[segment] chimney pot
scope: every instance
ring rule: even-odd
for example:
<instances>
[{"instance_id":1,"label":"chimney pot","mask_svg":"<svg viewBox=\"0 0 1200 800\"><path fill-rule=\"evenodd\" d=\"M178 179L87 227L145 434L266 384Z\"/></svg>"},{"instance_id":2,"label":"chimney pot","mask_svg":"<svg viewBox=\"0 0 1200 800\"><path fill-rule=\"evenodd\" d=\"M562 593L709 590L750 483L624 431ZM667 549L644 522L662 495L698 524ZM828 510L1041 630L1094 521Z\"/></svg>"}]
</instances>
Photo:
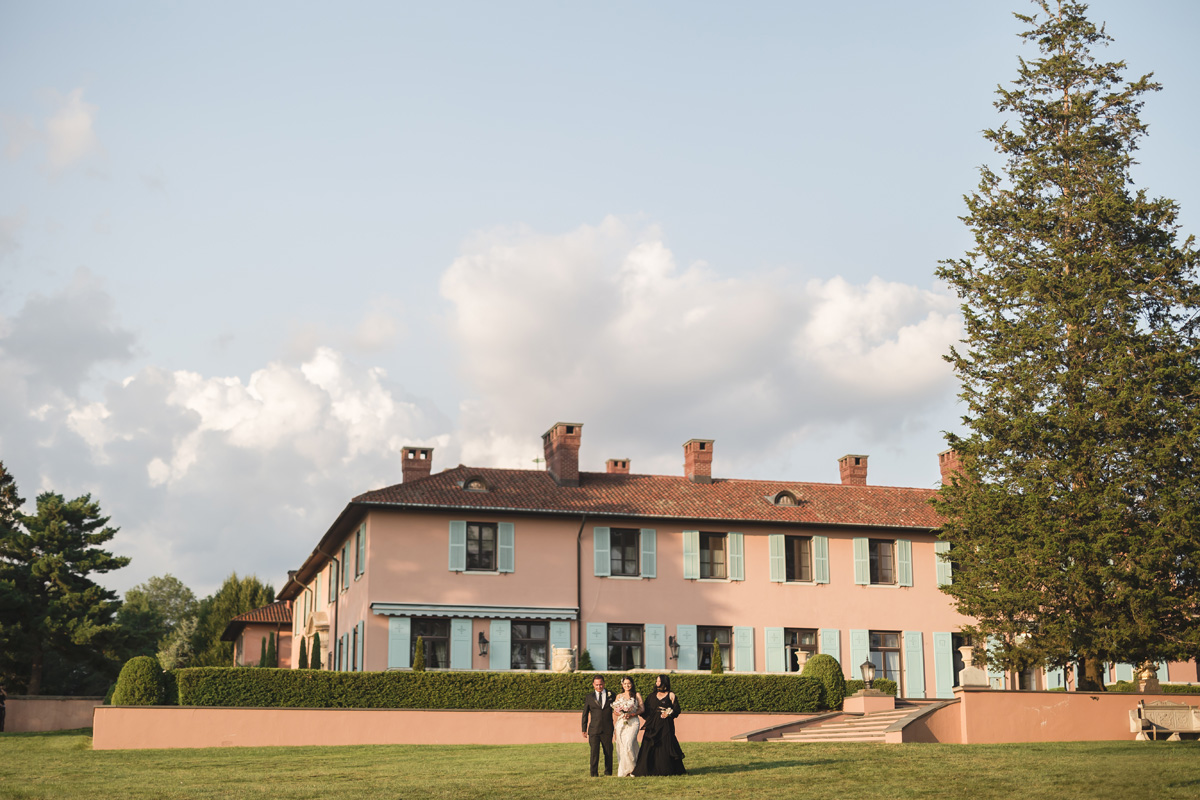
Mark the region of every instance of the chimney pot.
<instances>
[{"instance_id":1,"label":"chimney pot","mask_svg":"<svg viewBox=\"0 0 1200 800\"><path fill-rule=\"evenodd\" d=\"M629 459L610 459L606 462L607 466L606 472L610 474L629 474L630 470Z\"/></svg>"},{"instance_id":2,"label":"chimney pot","mask_svg":"<svg viewBox=\"0 0 1200 800\"><path fill-rule=\"evenodd\" d=\"M431 472L433 448L423 447L407 446L402 449L402 483L408 483L428 476Z\"/></svg>"},{"instance_id":3,"label":"chimney pot","mask_svg":"<svg viewBox=\"0 0 1200 800\"><path fill-rule=\"evenodd\" d=\"M938 453L938 459L942 485L951 485L953 477L961 472L962 467L960 457L956 450L952 448Z\"/></svg>"},{"instance_id":4,"label":"chimney pot","mask_svg":"<svg viewBox=\"0 0 1200 800\"><path fill-rule=\"evenodd\" d=\"M684 444L685 459L684 470L686 478L695 483L711 484L711 466L714 440L691 439Z\"/></svg>"},{"instance_id":5,"label":"chimney pot","mask_svg":"<svg viewBox=\"0 0 1200 800\"><path fill-rule=\"evenodd\" d=\"M548 472L559 486L574 487L579 486L578 456L581 440L582 424L557 422L543 435L544 453Z\"/></svg>"},{"instance_id":6,"label":"chimney pot","mask_svg":"<svg viewBox=\"0 0 1200 800\"><path fill-rule=\"evenodd\" d=\"M839 459L840 476L842 485L852 485L865 486L867 482L867 469L868 455L847 454Z\"/></svg>"}]
</instances>

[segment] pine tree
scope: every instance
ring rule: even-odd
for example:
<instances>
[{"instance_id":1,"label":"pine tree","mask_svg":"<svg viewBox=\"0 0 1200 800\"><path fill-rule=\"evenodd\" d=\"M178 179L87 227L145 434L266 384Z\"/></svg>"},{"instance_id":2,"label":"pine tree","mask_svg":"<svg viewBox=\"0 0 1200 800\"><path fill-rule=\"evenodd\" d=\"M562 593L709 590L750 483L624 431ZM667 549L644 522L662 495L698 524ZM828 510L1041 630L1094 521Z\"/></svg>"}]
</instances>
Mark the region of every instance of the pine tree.
<instances>
[{"instance_id":1,"label":"pine tree","mask_svg":"<svg viewBox=\"0 0 1200 800\"><path fill-rule=\"evenodd\" d=\"M1070 0L1036 0L1041 13L1017 16L1027 27L1021 38L1039 47L1040 57L1021 63L1013 86L998 89L997 109L1011 119L984 135L1007 160L999 174L985 167L964 218L976 242L964 258L944 262L938 272L962 298L966 337L948 356L961 382L967 434L948 437L964 471L941 490L937 506L947 520L943 535L952 543L953 584L947 587L962 613L979 621L971 631L990 643L989 660L1002 668L1082 665L1081 688L1101 689L1103 663L1192 658L1200 651L1200 483L1195 480L1200 444L1199 293L1195 281L1198 257L1192 237L1179 245L1176 203L1132 190L1133 156L1146 129L1139 116L1145 94L1161 88L1148 76L1126 82L1123 62L1099 62L1093 53L1112 39L1085 17L1086 5Z\"/></svg>"},{"instance_id":2,"label":"pine tree","mask_svg":"<svg viewBox=\"0 0 1200 800\"><path fill-rule=\"evenodd\" d=\"M311 655L310 669L319 670L322 668L321 657L321 640L319 632L314 634L313 639L313 645Z\"/></svg>"},{"instance_id":3,"label":"pine tree","mask_svg":"<svg viewBox=\"0 0 1200 800\"><path fill-rule=\"evenodd\" d=\"M418 636L415 643L411 668L414 672L418 671L422 672L426 670L425 649L424 641L422 636Z\"/></svg>"},{"instance_id":4,"label":"pine tree","mask_svg":"<svg viewBox=\"0 0 1200 800\"><path fill-rule=\"evenodd\" d=\"M309 660L307 646L307 638L301 638L299 655L298 668L303 669L307 669L310 663Z\"/></svg>"}]
</instances>

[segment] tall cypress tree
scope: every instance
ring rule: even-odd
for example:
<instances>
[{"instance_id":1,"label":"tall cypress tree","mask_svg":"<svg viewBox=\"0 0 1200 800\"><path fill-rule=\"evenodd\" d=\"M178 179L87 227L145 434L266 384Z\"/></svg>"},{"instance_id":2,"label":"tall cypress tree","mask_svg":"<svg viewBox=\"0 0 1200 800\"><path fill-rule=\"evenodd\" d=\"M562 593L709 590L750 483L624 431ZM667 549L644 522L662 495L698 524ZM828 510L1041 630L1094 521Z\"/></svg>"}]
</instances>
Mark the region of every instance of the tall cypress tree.
<instances>
[{"instance_id":1,"label":"tall cypress tree","mask_svg":"<svg viewBox=\"0 0 1200 800\"><path fill-rule=\"evenodd\" d=\"M1103 663L1195 658L1200 651L1200 483L1195 479L1200 445L1200 407L1198 255L1192 237L1179 244L1176 203L1132 188L1134 154L1147 126L1139 118L1145 93L1159 90L1150 75L1126 82L1123 62L1101 62L1094 53L1112 39L1086 17L1086 5L1068 0L1035 0L1039 13L1016 16L1026 25L1022 38L1040 50L1037 59L1021 60L1016 81L997 90L996 108L1008 119L984 135L1006 160L999 173L982 167L979 188L965 200L975 245L963 258L944 262L938 272L962 298L966 338L948 357L961 381L967 434L947 437L961 458L963 472L938 495L954 571L949 591L961 612L979 621L972 630L992 642L991 661L1004 668L1082 665L1080 688L1101 689Z\"/></svg>"},{"instance_id":2,"label":"tall cypress tree","mask_svg":"<svg viewBox=\"0 0 1200 800\"><path fill-rule=\"evenodd\" d=\"M310 664L307 647L307 639L301 636L298 665L298 668L303 669L309 668Z\"/></svg>"},{"instance_id":3,"label":"tall cypress tree","mask_svg":"<svg viewBox=\"0 0 1200 800\"><path fill-rule=\"evenodd\" d=\"M321 656L321 644L320 633L318 632L313 635L313 646L310 658L311 660L309 665L311 669L318 670L322 669Z\"/></svg>"}]
</instances>

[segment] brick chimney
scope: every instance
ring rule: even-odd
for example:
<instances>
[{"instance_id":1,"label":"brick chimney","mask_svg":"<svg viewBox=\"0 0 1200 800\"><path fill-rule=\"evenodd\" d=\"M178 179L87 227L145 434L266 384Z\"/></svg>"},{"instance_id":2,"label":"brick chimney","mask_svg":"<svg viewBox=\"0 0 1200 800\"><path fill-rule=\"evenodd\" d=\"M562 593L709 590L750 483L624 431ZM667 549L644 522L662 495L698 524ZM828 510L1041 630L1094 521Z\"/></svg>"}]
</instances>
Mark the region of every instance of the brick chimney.
<instances>
[{"instance_id":1,"label":"brick chimney","mask_svg":"<svg viewBox=\"0 0 1200 800\"><path fill-rule=\"evenodd\" d=\"M402 483L409 483L428 476L431 472L433 448L409 446L402 448Z\"/></svg>"},{"instance_id":2,"label":"brick chimney","mask_svg":"<svg viewBox=\"0 0 1200 800\"><path fill-rule=\"evenodd\" d=\"M868 455L847 454L839 459L840 476L842 485L854 485L865 486L867 482L867 469Z\"/></svg>"},{"instance_id":3,"label":"brick chimney","mask_svg":"<svg viewBox=\"0 0 1200 800\"><path fill-rule=\"evenodd\" d=\"M711 466L714 440L691 439L684 444L685 461L684 466L685 477L695 483L711 484Z\"/></svg>"},{"instance_id":4,"label":"brick chimney","mask_svg":"<svg viewBox=\"0 0 1200 800\"><path fill-rule=\"evenodd\" d=\"M606 472L609 474L629 474L630 468L628 459L609 459L606 463L607 467Z\"/></svg>"},{"instance_id":5,"label":"brick chimney","mask_svg":"<svg viewBox=\"0 0 1200 800\"><path fill-rule=\"evenodd\" d=\"M952 477L961 472L962 466L959 454L952 448L938 453L938 460L941 476L941 481L942 485L950 485L952 482Z\"/></svg>"},{"instance_id":6,"label":"brick chimney","mask_svg":"<svg viewBox=\"0 0 1200 800\"><path fill-rule=\"evenodd\" d=\"M543 436L544 452L548 472L559 486L574 487L579 485L578 457L581 440L582 424L557 422Z\"/></svg>"}]
</instances>

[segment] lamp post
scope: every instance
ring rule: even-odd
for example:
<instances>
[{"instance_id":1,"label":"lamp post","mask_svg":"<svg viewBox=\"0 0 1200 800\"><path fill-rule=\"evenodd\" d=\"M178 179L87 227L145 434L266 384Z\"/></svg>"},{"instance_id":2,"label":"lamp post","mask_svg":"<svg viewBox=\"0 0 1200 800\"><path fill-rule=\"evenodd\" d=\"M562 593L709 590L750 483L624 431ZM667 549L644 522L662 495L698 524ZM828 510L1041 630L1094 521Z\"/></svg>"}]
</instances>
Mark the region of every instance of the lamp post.
<instances>
[{"instance_id":1,"label":"lamp post","mask_svg":"<svg viewBox=\"0 0 1200 800\"><path fill-rule=\"evenodd\" d=\"M478 649L480 657L487 657L489 650L489 641L481 630L478 636Z\"/></svg>"},{"instance_id":2,"label":"lamp post","mask_svg":"<svg viewBox=\"0 0 1200 800\"><path fill-rule=\"evenodd\" d=\"M670 654L670 658L674 660L678 660L679 649L679 645L676 637L672 635L669 638L668 643Z\"/></svg>"},{"instance_id":3,"label":"lamp post","mask_svg":"<svg viewBox=\"0 0 1200 800\"><path fill-rule=\"evenodd\" d=\"M865 687L868 690L873 688L873 681L875 677L876 669L875 665L868 659L860 665L860 670Z\"/></svg>"}]
</instances>

